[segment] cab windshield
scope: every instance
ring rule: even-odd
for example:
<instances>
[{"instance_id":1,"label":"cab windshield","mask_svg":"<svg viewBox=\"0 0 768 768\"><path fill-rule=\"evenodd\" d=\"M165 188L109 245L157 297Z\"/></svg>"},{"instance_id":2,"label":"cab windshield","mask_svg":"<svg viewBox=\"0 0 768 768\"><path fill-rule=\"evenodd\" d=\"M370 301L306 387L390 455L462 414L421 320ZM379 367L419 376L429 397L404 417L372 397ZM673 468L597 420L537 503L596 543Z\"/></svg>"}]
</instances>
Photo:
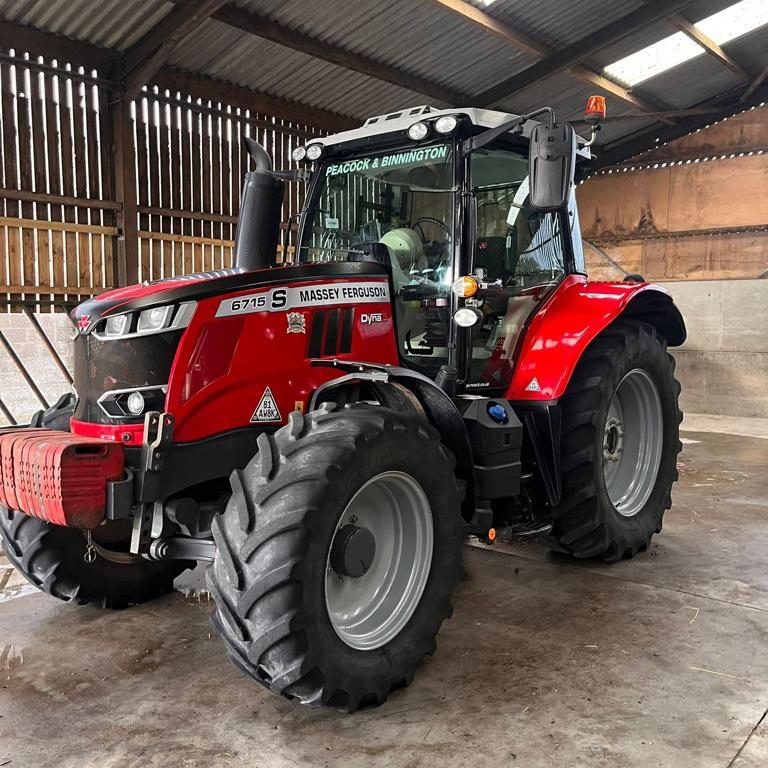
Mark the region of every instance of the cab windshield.
<instances>
[{"instance_id":1,"label":"cab windshield","mask_svg":"<svg viewBox=\"0 0 768 768\"><path fill-rule=\"evenodd\" d=\"M354 260L371 251L371 244L383 244L387 250L379 248L377 253L388 258L396 293L408 286L422 285L437 293L448 293L452 278L451 270L453 219L453 148L445 143L431 146L393 150L330 162L319 171L322 175L308 216L299 250L299 262Z\"/></svg>"}]
</instances>

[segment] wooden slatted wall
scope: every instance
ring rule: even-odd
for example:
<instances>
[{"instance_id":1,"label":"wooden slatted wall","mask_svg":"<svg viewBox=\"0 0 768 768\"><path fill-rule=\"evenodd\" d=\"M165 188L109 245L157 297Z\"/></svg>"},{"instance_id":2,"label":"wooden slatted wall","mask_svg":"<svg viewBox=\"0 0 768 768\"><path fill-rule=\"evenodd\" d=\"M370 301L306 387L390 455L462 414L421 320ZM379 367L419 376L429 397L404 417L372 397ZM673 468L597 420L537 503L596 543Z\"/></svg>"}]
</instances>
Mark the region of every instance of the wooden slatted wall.
<instances>
[{"instance_id":1,"label":"wooden slatted wall","mask_svg":"<svg viewBox=\"0 0 768 768\"><path fill-rule=\"evenodd\" d=\"M254 137L268 150L275 168L289 168L292 149L318 133L313 128L222 104L168 93L154 88L135 103L134 113L137 157L140 252L140 279L151 279L230 266L243 175L251 164L242 142L242 135ZM284 225L303 203L304 185L291 184L287 186L282 217Z\"/></svg>"},{"instance_id":2,"label":"wooden slatted wall","mask_svg":"<svg viewBox=\"0 0 768 768\"><path fill-rule=\"evenodd\" d=\"M72 302L117 285L117 215L122 206L113 199L111 141L105 90L97 72L64 62L0 48L0 311L15 310L22 299L43 311L50 311L55 300ZM276 168L289 168L292 148L320 132L313 127L178 93L153 89L144 91L131 107L135 147L139 236L139 278L145 280L230 266L241 184L249 161L240 137L251 135L267 147ZM288 184L283 209L284 224L303 205L304 185Z\"/></svg>"},{"instance_id":3,"label":"wooden slatted wall","mask_svg":"<svg viewBox=\"0 0 768 768\"><path fill-rule=\"evenodd\" d=\"M0 288L6 288L0 300L30 298L31 289L43 309L55 298L76 299L81 295L100 291L114 284L113 238L117 233L113 222L117 204L106 199L108 184L108 144L103 137L103 95L92 81L27 68L0 60L0 123L2 132L0 214ZM39 57L34 61L88 78L97 74Z\"/></svg>"}]
</instances>

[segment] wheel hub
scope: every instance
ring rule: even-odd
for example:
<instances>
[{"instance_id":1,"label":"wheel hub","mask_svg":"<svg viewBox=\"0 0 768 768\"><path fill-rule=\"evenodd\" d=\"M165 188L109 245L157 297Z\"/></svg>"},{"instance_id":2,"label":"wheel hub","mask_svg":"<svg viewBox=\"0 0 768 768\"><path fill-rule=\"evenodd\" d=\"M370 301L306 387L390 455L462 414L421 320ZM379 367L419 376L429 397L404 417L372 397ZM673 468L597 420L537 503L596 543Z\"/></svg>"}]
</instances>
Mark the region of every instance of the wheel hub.
<instances>
[{"instance_id":1,"label":"wheel hub","mask_svg":"<svg viewBox=\"0 0 768 768\"><path fill-rule=\"evenodd\" d=\"M610 415L606 421L603 446L603 455L605 460L615 462L620 460L623 449L623 441L625 434L623 430L623 424L622 420Z\"/></svg>"},{"instance_id":2,"label":"wheel hub","mask_svg":"<svg viewBox=\"0 0 768 768\"><path fill-rule=\"evenodd\" d=\"M375 539L370 530L350 523L339 528L334 538L330 555L330 565L333 571L340 575L355 578L359 578L368 572L376 553Z\"/></svg>"}]
</instances>

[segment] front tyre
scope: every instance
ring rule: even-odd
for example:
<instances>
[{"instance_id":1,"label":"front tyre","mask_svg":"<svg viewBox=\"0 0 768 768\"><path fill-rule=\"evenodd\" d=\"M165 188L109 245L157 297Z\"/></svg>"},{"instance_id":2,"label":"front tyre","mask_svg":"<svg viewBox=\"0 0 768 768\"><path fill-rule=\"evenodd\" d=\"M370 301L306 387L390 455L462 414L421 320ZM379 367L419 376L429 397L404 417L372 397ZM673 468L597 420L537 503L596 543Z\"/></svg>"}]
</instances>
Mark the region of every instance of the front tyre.
<instances>
[{"instance_id":1,"label":"front tyre","mask_svg":"<svg viewBox=\"0 0 768 768\"><path fill-rule=\"evenodd\" d=\"M357 406L336 410L328 406L311 414L291 413L289 423L272 436L260 435L257 454L245 469L232 474L233 493L225 512L214 520L213 531L218 550L207 580L217 607L211 619L235 665L273 692L311 706L329 705L352 712L361 705L382 703L392 688L408 684L424 655L434 652L436 635L444 619L452 613L451 598L458 578L463 529L460 508L462 493L453 472L454 461L432 427L385 407Z\"/></svg>"},{"instance_id":2,"label":"front tyre","mask_svg":"<svg viewBox=\"0 0 768 768\"><path fill-rule=\"evenodd\" d=\"M97 557L90 563L85 562L86 540L84 531L52 524L0 505L0 532L4 550L12 565L40 590L64 601L116 609L148 601L171 591L175 577L194 564L187 561L153 562L127 552L130 537L130 525L122 521L112 521L92 531Z\"/></svg>"},{"instance_id":3,"label":"front tyre","mask_svg":"<svg viewBox=\"0 0 768 768\"><path fill-rule=\"evenodd\" d=\"M666 343L649 324L620 321L608 327L590 344L578 364L561 401L563 419L562 448L563 489L561 502L553 512L553 547L578 557L601 557L609 562L631 557L648 546L654 533L661 532L663 513L671 506L671 488L677 478L676 461L680 448L679 427L682 417L678 404L680 386L674 376L674 359L666 352Z\"/></svg>"}]
</instances>

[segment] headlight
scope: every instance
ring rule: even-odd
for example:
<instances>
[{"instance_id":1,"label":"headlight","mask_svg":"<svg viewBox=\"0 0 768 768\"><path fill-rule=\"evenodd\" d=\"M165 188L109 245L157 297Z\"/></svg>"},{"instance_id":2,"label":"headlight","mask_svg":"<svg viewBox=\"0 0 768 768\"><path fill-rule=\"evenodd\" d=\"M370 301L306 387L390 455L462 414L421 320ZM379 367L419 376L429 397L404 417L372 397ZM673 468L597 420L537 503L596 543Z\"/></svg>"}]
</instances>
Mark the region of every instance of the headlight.
<instances>
[{"instance_id":1,"label":"headlight","mask_svg":"<svg viewBox=\"0 0 768 768\"><path fill-rule=\"evenodd\" d=\"M414 141L419 141L425 138L429 132L429 126L423 122L418 122L411 125L408 129L407 134L410 139Z\"/></svg>"},{"instance_id":2,"label":"headlight","mask_svg":"<svg viewBox=\"0 0 768 768\"><path fill-rule=\"evenodd\" d=\"M452 115L448 115L438 118L435 122L435 130L441 134L447 134L452 132L456 128L458 121L456 117Z\"/></svg>"},{"instance_id":3,"label":"headlight","mask_svg":"<svg viewBox=\"0 0 768 768\"><path fill-rule=\"evenodd\" d=\"M164 328L169 321L172 309L172 305L166 305L145 310L140 313L137 325L137 331L140 332L158 330Z\"/></svg>"},{"instance_id":4,"label":"headlight","mask_svg":"<svg viewBox=\"0 0 768 768\"><path fill-rule=\"evenodd\" d=\"M322 156L323 152L323 145L317 143L311 145L307 147L306 152L306 157L311 161L316 161Z\"/></svg>"},{"instance_id":5,"label":"headlight","mask_svg":"<svg viewBox=\"0 0 768 768\"><path fill-rule=\"evenodd\" d=\"M139 415L144 411L145 405L145 400L143 395L138 391L134 391L129 394L126 401L127 410L134 415Z\"/></svg>"},{"instance_id":6,"label":"headlight","mask_svg":"<svg viewBox=\"0 0 768 768\"><path fill-rule=\"evenodd\" d=\"M143 335L167 332L184 328L188 326L194 313L196 301L189 301L177 305L173 304L149 308L138 313L127 313L108 317L97 322L93 332L94 337L100 340L109 340L130 338ZM138 314L136 322L132 319Z\"/></svg>"},{"instance_id":7,"label":"headlight","mask_svg":"<svg viewBox=\"0 0 768 768\"><path fill-rule=\"evenodd\" d=\"M300 146L295 148L292 152L292 159L296 162L301 162L305 158L307 154L307 150L304 146Z\"/></svg>"},{"instance_id":8,"label":"headlight","mask_svg":"<svg viewBox=\"0 0 768 768\"><path fill-rule=\"evenodd\" d=\"M455 323L461 327L471 327L476 324L481 317L481 315L479 311L473 308L466 307L462 307L455 312L453 318Z\"/></svg>"},{"instance_id":9,"label":"headlight","mask_svg":"<svg viewBox=\"0 0 768 768\"><path fill-rule=\"evenodd\" d=\"M119 336L124 334L128 329L128 322L130 318L130 314L123 314L110 317L105 321L104 334L107 336Z\"/></svg>"},{"instance_id":10,"label":"headlight","mask_svg":"<svg viewBox=\"0 0 768 768\"><path fill-rule=\"evenodd\" d=\"M140 388L112 390L105 392L98 398L97 403L105 415L111 419L134 419L150 411L163 410L167 391L167 385L157 385Z\"/></svg>"}]
</instances>

